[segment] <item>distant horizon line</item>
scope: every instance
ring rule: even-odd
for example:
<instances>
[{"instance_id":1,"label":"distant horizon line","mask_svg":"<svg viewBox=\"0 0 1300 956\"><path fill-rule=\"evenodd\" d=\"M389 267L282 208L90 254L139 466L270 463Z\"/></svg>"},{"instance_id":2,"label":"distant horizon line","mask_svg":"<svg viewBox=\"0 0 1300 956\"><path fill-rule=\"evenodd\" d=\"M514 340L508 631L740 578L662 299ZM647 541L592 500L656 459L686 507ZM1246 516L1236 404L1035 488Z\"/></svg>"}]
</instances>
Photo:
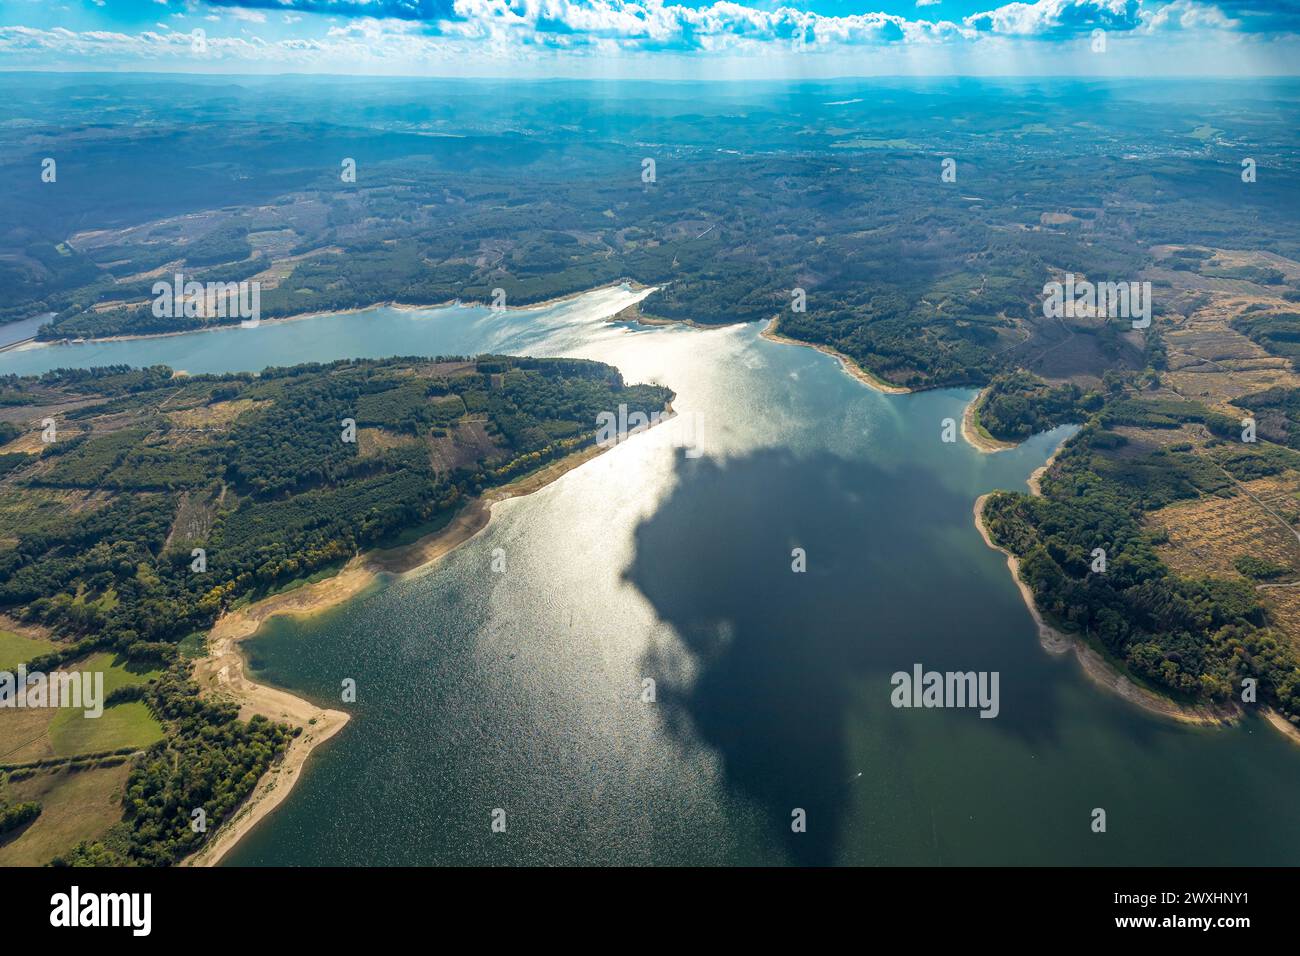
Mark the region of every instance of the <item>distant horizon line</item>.
<instances>
[{"instance_id":1,"label":"distant horizon line","mask_svg":"<svg viewBox=\"0 0 1300 956\"><path fill-rule=\"evenodd\" d=\"M1287 74L1248 74L1234 73L1195 75L1173 74L1148 75L1138 74L1081 74L1077 73L1035 74L934 73L930 74L850 74L822 77L800 77L755 79L750 77L688 78L654 77L534 76L524 77L492 74L474 75L333 73L321 72L227 72L172 70L0 68L0 75L141 77L173 77L251 79L318 79L391 81L414 80L465 82L493 81L515 83L579 82L597 84L622 83L762 85L835 83L877 80L903 80L913 82L933 80L1060 80L1100 82L1137 81L1158 83L1219 82L1300 81L1300 72Z\"/></svg>"}]
</instances>

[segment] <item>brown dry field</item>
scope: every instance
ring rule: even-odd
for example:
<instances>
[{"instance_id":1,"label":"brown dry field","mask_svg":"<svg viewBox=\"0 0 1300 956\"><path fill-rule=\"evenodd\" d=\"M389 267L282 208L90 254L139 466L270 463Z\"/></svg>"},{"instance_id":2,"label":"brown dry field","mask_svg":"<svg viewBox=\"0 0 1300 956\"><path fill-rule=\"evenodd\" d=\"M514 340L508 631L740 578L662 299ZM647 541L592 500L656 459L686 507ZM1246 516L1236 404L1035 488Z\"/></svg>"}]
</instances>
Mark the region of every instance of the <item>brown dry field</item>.
<instances>
[{"instance_id":1,"label":"brown dry field","mask_svg":"<svg viewBox=\"0 0 1300 956\"><path fill-rule=\"evenodd\" d=\"M252 276L249 281L259 282L262 290L273 289L291 275L298 263L304 260L328 254L339 254L344 251L342 247L330 246L317 249L301 254L274 258L270 265L265 269Z\"/></svg>"},{"instance_id":2,"label":"brown dry field","mask_svg":"<svg viewBox=\"0 0 1300 956\"><path fill-rule=\"evenodd\" d=\"M1167 315L1158 320L1167 347L1169 370L1161 374L1164 383L1184 397L1224 408L1240 397L1277 386L1300 387L1300 379L1289 360L1272 355L1230 325L1251 306L1265 313L1295 310L1295 304L1286 302L1271 288L1236 280L1202 280L1198 282L1231 282L1243 287L1227 291L1206 291L1187 300L1190 315ZM1257 265L1300 273L1300 265L1276 256L1215 250L1220 260L1235 265ZM1175 289L1187 289L1193 274L1169 271ZM1156 255L1170 247L1156 247Z\"/></svg>"},{"instance_id":3,"label":"brown dry field","mask_svg":"<svg viewBox=\"0 0 1300 956\"><path fill-rule=\"evenodd\" d=\"M1224 278L1200 275L1194 272L1169 268L1168 261L1175 250L1185 249L1212 253L1211 257L1204 260L1197 268L1213 271L1226 268L1253 267L1278 270L1288 279L1300 276L1300 263L1269 252L1250 250L1236 250L1190 245L1185 246L1157 245L1150 250L1155 260L1143 273L1142 278L1157 282L1167 282L1176 290L1193 290L1198 292L1272 296L1276 291L1274 287L1259 284L1246 279Z\"/></svg>"},{"instance_id":4,"label":"brown dry field","mask_svg":"<svg viewBox=\"0 0 1300 956\"><path fill-rule=\"evenodd\" d=\"M187 492L181 495L173 523L163 547L164 552L178 546L188 548L205 543L215 521L219 508L226 495L226 488L223 483L218 494L207 491Z\"/></svg>"},{"instance_id":5,"label":"brown dry field","mask_svg":"<svg viewBox=\"0 0 1300 956\"><path fill-rule=\"evenodd\" d=\"M21 763L45 759L56 755L48 738L49 726L55 713L52 708L24 709L6 709L0 712L0 738L4 739L0 746L0 763Z\"/></svg>"},{"instance_id":6,"label":"brown dry field","mask_svg":"<svg viewBox=\"0 0 1300 956\"><path fill-rule=\"evenodd\" d=\"M3 797L10 802L39 801L42 805L42 813L33 823L6 841L0 837L0 866L44 866L55 856L65 853L82 841L98 839L122 817L121 798L130 770L129 762L117 766L80 770L61 769L39 773L25 780L5 783Z\"/></svg>"},{"instance_id":7,"label":"brown dry field","mask_svg":"<svg viewBox=\"0 0 1300 956\"><path fill-rule=\"evenodd\" d=\"M165 413L167 417L178 425L187 428L210 429L225 429L245 412L268 405L271 402L248 399L238 399L225 401Z\"/></svg>"},{"instance_id":8,"label":"brown dry field","mask_svg":"<svg viewBox=\"0 0 1300 956\"><path fill-rule=\"evenodd\" d=\"M493 439L487 432L482 421L462 421L456 424L450 435L446 437L435 437L429 432L430 459L435 470L441 472L449 472L463 465L471 465L481 457L488 461L500 458L500 453Z\"/></svg>"},{"instance_id":9,"label":"brown dry field","mask_svg":"<svg viewBox=\"0 0 1300 956\"><path fill-rule=\"evenodd\" d=\"M1293 650L1300 651L1300 587L1260 587L1257 592L1259 596L1268 609L1270 621L1282 635L1288 639Z\"/></svg>"},{"instance_id":10,"label":"brown dry field","mask_svg":"<svg viewBox=\"0 0 1300 956\"><path fill-rule=\"evenodd\" d=\"M1250 495L1240 494L1230 499L1210 498L1171 505L1150 514L1149 525L1164 529L1169 535L1168 543L1157 548L1158 555L1174 572L1191 576L1240 577L1233 563L1236 558L1249 555L1300 571L1300 541L1279 517L1300 511L1300 474L1292 472L1243 483ZM1300 586L1287 586L1296 580L1294 574L1257 586L1257 594L1268 609L1270 623L1300 651Z\"/></svg>"},{"instance_id":11,"label":"brown dry field","mask_svg":"<svg viewBox=\"0 0 1300 956\"><path fill-rule=\"evenodd\" d=\"M38 419L36 424L29 430L19 435L11 441L0 447L0 453L22 452L28 454L41 454L48 445L42 440L42 430ZM74 426L58 421L56 416L56 438L63 439L69 439L81 434L87 429L83 426Z\"/></svg>"},{"instance_id":12,"label":"brown dry field","mask_svg":"<svg viewBox=\"0 0 1300 956\"><path fill-rule=\"evenodd\" d=\"M267 259L267 267L250 277L248 281L258 282L263 291L275 288L293 272L299 262L326 254L337 254L344 251L341 247L333 246L316 249L297 255L283 255L281 247L284 243L277 242L273 234L284 230L269 230L249 235L264 237L262 247L255 249L253 255ZM178 271L183 272L179 259L156 269L117 280L121 284L155 278L170 278ZM147 305L152 299L132 300L111 299L96 303L91 307L93 312L100 313L126 307Z\"/></svg>"},{"instance_id":13,"label":"brown dry field","mask_svg":"<svg viewBox=\"0 0 1300 956\"><path fill-rule=\"evenodd\" d=\"M1214 267L1255 267L1277 269L1288 279L1300 277L1300 264L1274 253L1261 251L1254 251L1214 249Z\"/></svg>"},{"instance_id":14,"label":"brown dry field","mask_svg":"<svg viewBox=\"0 0 1300 956\"><path fill-rule=\"evenodd\" d=\"M418 443L419 439L412 436L399 434L376 428L367 427L358 429L357 434L358 453L361 458L369 458L378 456L386 450L412 444Z\"/></svg>"},{"instance_id":15,"label":"brown dry field","mask_svg":"<svg viewBox=\"0 0 1300 956\"><path fill-rule=\"evenodd\" d=\"M1107 453L1112 458L1136 458L1145 456L1160 449L1183 443L1189 443L1196 447L1202 447L1207 439L1203 428L1197 425L1183 425L1177 428L1165 429L1145 429L1140 427L1120 425L1111 430L1128 438L1128 444Z\"/></svg>"},{"instance_id":16,"label":"brown dry field","mask_svg":"<svg viewBox=\"0 0 1300 956\"><path fill-rule=\"evenodd\" d=\"M1157 553L1170 568L1179 574L1240 577L1233 563L1239 556L1250 555L1295 569L1300 569L1300 541L1273 516L1248 496L1239 494L1230 499L1211 497L1170 505L1151 513L1148 520L1152 526L1166 530L1170 542L1157 548Z\"/></svg>"},{"instance_id":17,"label":"brown dry field","mask_svg":"<svg viewBox=\"0 0 1300 956\"><path fill-rule=\"evenodd\" d=\"M1202 276L1194 272L1164 268L1157 264L1147 267L1142 273L1142 278L1157 283L1166 283L1175 290L1188 290L1200 292L1237 295L1247 295L1258 294L1264 287L1244 279L1213 277Z\"/></svg>"},{"instance_id":18,"label":"brown dry field","mask_svg":"<svg viewBox=\"0 0 1300 956\"><path fill-rule=\"evenodd\" d=\"M437 362L419 366L412 371L421 378L443 377L451 377L462 374L472 372L475 366L473 362L458 361L454 362Z\"/></svg>"},{"instance_id":19,"label":"brown dry field","mask_svg":"<svg viewBox=\"0 0 1300 956\"><path fill-rule=\"evenodd\" d=\"M1300 386L1300 378L1287 360L1269 354L1229 325L1248 305L1259 300L1239 297L1215 298L1211 304L1194 313L1177 328L1165 331L1165 344L1169 353L1169 371L1162 373L1162 380L1179 394L1211 406L1225 406L1241 397L1281 385L1291 389Z\"/></svg>"},{"instance_id":20,"label":"brown dry field","mask_svg":"<svg viewBox=\"0 0 1300 956\"><path fill-rule=\"evenodd\" d=\"M1300 475L1293 473L1285 473L1280 475L1257 479L1244 483L1252 494L1275 512L1288 519L1290 515L1300 512Z\"/></svg>"}]
</instances>

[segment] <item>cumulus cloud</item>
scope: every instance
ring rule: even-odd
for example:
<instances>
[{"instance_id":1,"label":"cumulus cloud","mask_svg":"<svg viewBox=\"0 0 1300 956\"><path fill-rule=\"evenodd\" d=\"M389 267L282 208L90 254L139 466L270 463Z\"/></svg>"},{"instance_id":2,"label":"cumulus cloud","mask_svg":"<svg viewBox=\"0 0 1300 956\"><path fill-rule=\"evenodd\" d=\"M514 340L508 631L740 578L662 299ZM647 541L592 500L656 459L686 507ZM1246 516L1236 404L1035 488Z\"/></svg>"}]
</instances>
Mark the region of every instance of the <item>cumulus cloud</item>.
<instances>
[{"instance_id":1,"label":"cumulus cloud","mask_svg":"<svg viewBox=\"0 0 1300 956\"><path fill-rule=\"evenodd\" d=\"M1212 3L1195 0L1042 0L1008 3L954 22L875 12L831 16L789 6L762 9L729 0L691 7L664 0L241 0L207 0L206 10L218 9L247 24L242 37L208 36L206 56L221 63L244 58L304 69L365 61L435 62L469 56L504 59L553 53L601 55L660 52L750 54L849 51L863 47L941 50L991 44L1069 39L1097 28L1137 35L1234 30L1240 22ZM0 26L0 54L45 50L71 57L137 59L193 57L186 34L81 31ZM282 23L270 23L264 10L280 11ZM939 0L916 0L918 7L935 5Z\"/></svg>"},{"instance_id":2,"label":"cumulus cloud","mask_svg":"<svg viewBox=\"0 0 1300 956\"><path fill-rule=\"evenodd\" d=\"M1199 3L1194 0L1175 0L1155 12L1143 11L1144 28L1149 31L1210 29L1225 30L1236 28L1241 25L1241 21L1227 16L1218 6Z\"/></svg>"},{"instance_id":3,"label":"cumulus cloud","mask_svg":"<svg viewBox=\"0 0 1300 956\"><path fill-rule=\"evenodd\" d=\"M1113 30L1133 30L1141 25L1139 0L1038 0L1032 3L1013 2L995 9L967 16L963 22L977 30L1007 35L1024 36L1043 36L1082 33L1098 28Z\"/></svg>"},{"instance_id":4,"label":"cumulus cloud","mask_svg":"<svg viewBox=\"0 0 1300 956\"><path fill-rule=\"evenodd\" d=\"M1154 32L1171 29L1186 30L1196 29L1227 30L1239 26L1240 22L1229 17L1216 5L1198 0L1175 0L1162 3L1145 3L1140 0L1037 0L1037 2L1015 2L965 17L964 24L981 32L1013 36L1049 38L1067 37L1100 29L1119 32Z\"/></svg>"},{"instance_id":5,"label":"cumulus cloud","mask_svg":"<svg viewBox=\"0 0 1300 956\"><path fill-rule=\"evenodd\" d=\"M974 33L1017 37L1063 38L1101 28L1112 31L1179 29L1232 29L1240 24L1207 0L1019 0L967 16L959 23L909 19L903 16L877 12L833 16L812 13L789 6L759 8L727 0L696 7L655 0L208 0L209 4L234 10L260 8L333 15L345 20L420 22L432 26L433 32L492 38L512 28L550 36L555 43L573 46L605 40L652 45L679 43L686 49L793 40L816 47L828 43L933 42L969 38ZM917 8L937 6L942 0L914 0ZM1224 0L1241 5L1260 0Z\"/></svg>"}]
</instances>

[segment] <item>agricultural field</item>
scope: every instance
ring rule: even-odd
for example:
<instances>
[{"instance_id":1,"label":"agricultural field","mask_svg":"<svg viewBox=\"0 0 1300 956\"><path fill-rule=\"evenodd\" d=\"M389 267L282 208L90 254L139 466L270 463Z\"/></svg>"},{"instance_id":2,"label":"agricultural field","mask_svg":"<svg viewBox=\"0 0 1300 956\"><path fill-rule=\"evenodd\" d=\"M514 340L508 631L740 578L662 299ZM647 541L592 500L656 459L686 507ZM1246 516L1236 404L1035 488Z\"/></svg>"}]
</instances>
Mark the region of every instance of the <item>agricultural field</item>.
<instances>
[{"instance_id":1,"label":"agricultural field","mask_svg":"<svg viewBox=\"0 0 1300 956\"><path fill-rule=\"evenodd\" d=\"M99 718L86 718L82 710L67 708L0 708L0 764L26 763L54 758L71 758L82 754L103 752L126 747L143 748L162 738L162 725L141 701L129 701L106 708ZM129 664L107 652L99 652L79 662L61 666L63 670L104 673L104 697L120 688L146 685L159 675L160 671Z\"/></svg>"},{"instance_id":2,"label":"agricultural field","mask_svg":"<svg viewBox=\"0 0 1300 956\"><path fill-rule=\"evenodd\" d=\"M6 629L4 620L0 620L0 671L13 671L18 665L23 664L54 649L56 645L53 641L37 636Z\"/></svg>"},{"instance_id":3,"label":"agricultural field","mask_svg":"<svg viewBox=\"0 0 1300 956\"><path fill-rule=\"evenodd\" d=\"M405 446L418 444L419 440L412 436L391 433L380 428L360 428L357 433L357 441L360 458L374 458L381 457L385 452Z\"/></svg>"},{"instance_id":4,"label":"agricultural field","mask_svg":"<svg viewBox=\"0 0 1300 956\"><path fill-rule=\"evenodd\" d=\"M8 781L0 777L0 800L11 803L34 801L41 804L41 815L25 828L0 839L0 866L43 866L56 857L68 853L80 842L99 839L122 818L121 798L131 766L125 758L104 759L98 766L82 768L62 767L51 770L39 770L29 776L10 774Z\"/></svg>"},{"instance_id":5,"label":"agricultural field","mask_svg":"<svg viewBox=\"0 0 1300 956\"><path fill-rule=\"evenodd\" d=\"M1270 622L1274 623L1279 633L1285 636L1293 652L1300 654L1300 587L1295 584L1265 584L1258 587L1257 593L1267 608Z\"/></svg>"},{"instance_id":6,"label":"agricultural field","mask_svg":"<svg viewBox=\"0 0 1300 956\"><path fill-rule=\"evenodd\" d=\"M100 718L89 720L74 710L59 710L51 722L48 731L51 748L56 756L72 756L131 748L142 750L163 738L163 728L143 701L128 701L107 707Z\"/></svg>"}]
</instances>

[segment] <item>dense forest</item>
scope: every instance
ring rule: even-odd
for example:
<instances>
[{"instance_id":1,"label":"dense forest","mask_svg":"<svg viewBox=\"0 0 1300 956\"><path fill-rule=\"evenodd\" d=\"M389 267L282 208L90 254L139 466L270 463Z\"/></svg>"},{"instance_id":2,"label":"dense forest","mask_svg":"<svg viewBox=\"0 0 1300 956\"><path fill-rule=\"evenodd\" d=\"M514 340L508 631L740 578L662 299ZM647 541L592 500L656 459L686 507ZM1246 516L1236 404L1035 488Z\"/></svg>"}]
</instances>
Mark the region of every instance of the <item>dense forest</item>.
<instances>
[{"instance_id":1,"label":"dense forest","mask_svg":"<svg viewBox=\"0 0 1300 956\"><path fill-rule=\"evenodd\" d=\"M1258 679L1261 698L1295 720L1300 720L1300 661L1290 643L1272 630L1252 580L1281 572L1258 559L1238 568L1242 578L1174 574L1155 553L1161 534L1146 520L1150 512L1176 502L1211 496L1230 497L1239 493L1233 483L1300 468L1300 454L1270 444L1249 445L1223 437L1236 423L1190 402L1140 398L1118 394L1091 414L1085 427L1065 445L1042 480L1042 496L999 491L987 499L982 516L995 542L1021 558L1020 572L1041 611L1059 625L1095 640L1136 674L1175 695L1225 700L1240 692L1242 678ZM1209 438L1202 444L1174 442L1165 447L1134 448L1117 425L1169 430L1200 424ZM1091 569L1097 547L1108 555L1103 574Z\"/></svg>"},{"instance_id":2,"label":"dense forest","mask_svg":"<svg viewBox=\"0 0 1300 956\"><path fill-rule=\"evenodd\" d=\"M984 397L976 409L976 414L981 425L996 438L1008 441L1020 441L1037 432L1048 430L1062 424L1077 422L1101 406L1104 397L1094 391L1086 394L1079 385L1072 383L1054 386L1023 370L998 375L992 380Z\"/></svg>"},{"instance_id":3,"label":"dense forest","mask_svg":"<svg viewBox=\"0 0 1300 956\"><path fill-rule=\"evenodd\" d=\"M31 669L50 670L104 649L163 670L163 676L130 695L143 700L168 733L133 764L124 801L125 818L105 840L65 855L64 863L173 863L192 851L202 837L189 829L189 808L202 806L214 828L248 793L286 745L288 729L263 720L239 721L233 707L199 698L178 645L189 635L205 632L230 603L280 589L455 509L466 499L596 441L598 414L624 405L648 415L663 410L673 393L657 385L626 386L617 370L592 361L482 356L478 358L394 359L268 369L260 374L176 376L167 368L68 370L0 381L0 394L39 421L44 407L79 400L58 421L58 439L29 454L2 481L0 496L9 512L21 515L12 547L0 548L0 611L57 635L56 648L29 662ZM85 508L46 507L67 500L86 501ZM202 549L204 565L196 570L194 549Z\"/></svg>"}]
</instances>

